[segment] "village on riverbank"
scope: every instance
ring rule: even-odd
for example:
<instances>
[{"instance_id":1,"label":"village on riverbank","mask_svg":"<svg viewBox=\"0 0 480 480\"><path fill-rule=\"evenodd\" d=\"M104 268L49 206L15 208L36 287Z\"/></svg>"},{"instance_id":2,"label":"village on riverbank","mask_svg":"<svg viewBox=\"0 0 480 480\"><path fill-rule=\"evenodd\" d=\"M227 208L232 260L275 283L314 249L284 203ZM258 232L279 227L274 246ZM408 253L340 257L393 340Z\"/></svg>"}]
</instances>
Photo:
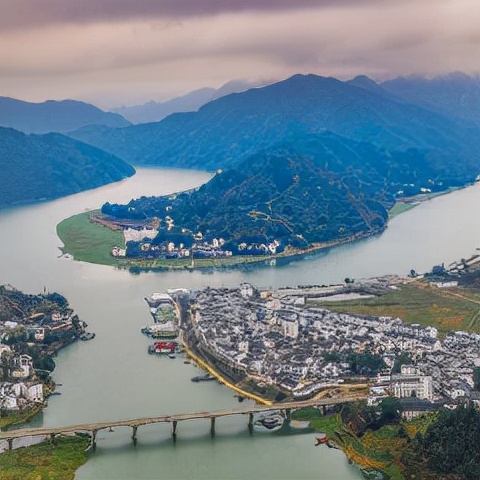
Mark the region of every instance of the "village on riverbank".
<instances>
[{"instance_id":1,"label":"village on riverbank","mask_svg":"<svg viewBox=\"0 0 480 480\"><path fill-rule=\"evenodd\" d=\"M333 285L301 285L274 289L260 289L248 283L233 287L209 287L197 290L175 289L146 298L151 314L157 325L168 325L160 336L178 334L186 355L235 392L239 399L247 397L265 403L327 398L337 399L358 397L359 407L329 407L326 413L313 408L291 413L293 424L308 424L320 431L320 442L341 448L351 460L363 468L369 479L377 471L395 474L390 478L402 478L399 455L389 456L384 447L403 449L417 433L424 435L441 410L480 406L479 385L480 301L475 288L480 280L479 254L449 265L437 265L424 275L411 271L409 276L388 276L362 280L346 278L344 283ZM17 325L4 322L3 328L13 328L19 339L28 339L27 345L51 353L79 337L85 325L76 318L63 297L50 294L25 296L7 285L1 290ZM76 448L66 440L58 439L59 448ZM374 416L367 422L357 422L367 414ZM48 445L48 455L54 455L55 445ZM52 332L65 332L65 336L51 337ZM36 369L32 358L32 370L36 376L41 369ZM390 436L388 441L380 439L388 430ZM4 332L2 338L7 344L11 339ZM392 410L397 413L391 418L384 415Z\"/></svg>"},{"instance_id":2,"label":"village on riverbank","mask_svg":"<svg viewBox=\"0 0 480 480\"><path fill-rule=\"evenodd\" d=\"M367 477L380 471L395 478L401 478L410 441L418 434L425 435L429 426L435 422L439 412L471 408L480 409L480 299L475 288L480 280L479 254L447 266L439 265L423 275L412 272L406 277L391 276L361 280L348 279L347 283L335 285L308 285L271 290L259 289L246 282L236 287L208 288L188 291L176 290L171 292L180 308L180 324L181 338L188 355L208 372L237 393L263 403L358 396L360 408L330 409L331 416L324 416L315 410L300 411L291 418L307 420L343 449L349 458L363 468ZM387 449L399 450L394 456ZM400 307L403 319L396 315ZM368 422L357 419L370 416Z\"/></svg>"},{"instance_id":3,"label":"village on riverbank","mask_svg":"<svg viewBox=\"0 0 480 480\"><path fill-rule=\"evenodd\" d=\"M462 285L474 285L480 273L474 266L476 255L470 264L454 265L449 271L436 267L421 280L397 277L384 277L331 286L304 286L274 290L259 290L247 283L234 288L208 288L182 295L184 313L181 326L184 342L230 377L251 387L260 395L274 391L289 399L311 398L326 389L344 388L347 383L367 383L372 385L370 402L374 403L389 394L402 398L415 396L420 401L414 406L422 411L436 407L426 402L439 401L455 403L459 398L480 401L480 396L475 385L474 372L480 373L480 323L477 318L480 305L474 289ZM404 298L403 310L416 309L418 321L407 323L397 316L388 315L389 306L386 300L382 313L379 301L396 295ZM375 309L375 301L380 315L354 313L360 304ZM409 298L414 298L416 305L408 305ZM420 318L434 310L430 318ZM398 306L390 304L391 312ZM438 281L440 274L444 281Z\"/></svg>"},{"instance_id":4,"label":"village on riverbank","mask_svg":"<svg viewBox=\"0 0 480 480\"><path fill-rule=\"evenodd\" d=\"M86 211L65 219L57 225L57 233L64 245L61 249L64 255L75 260L126 268L134 272L156 270L164 270L216 268L224 268L269 262L286 261L307 255L314 254L333 247L354 242L381 233L382 229L354 234L300 248L289 246L285 248L277 241L266 243L252 241L240 244L235 254L228 249L224 239L220 237L208 240L199 232L193 235L190 245L174 238L160 243L156 240L162 227L157 218L142 220L121 220L113 219L98 210ZM399 197L389 213L389 220L396 216L438 196L445 195L457 189L452 188L445 191L432 193L426 192L410 197ZM174 220L167 216L163 228L168 231Z\"/></svg>"},{"instance_id":5,"label":"village on riverbank","mask_svg":"<svg viewBox=\"0 0 480 480\"><path fill-rule=\"evenodd\" d=\"M48 396L54 393L55 387L51 374L55 367L54 357L59 350L79 339L91 339L94 335L85 331L87 325L83 323L69 306L66 298L57 293L48 293L46 287L43 294L34 295L21 292L10 285L0 286L0 427L4 428L10 425L24 422L42 410Z\"/></svg>"}]
</instances>

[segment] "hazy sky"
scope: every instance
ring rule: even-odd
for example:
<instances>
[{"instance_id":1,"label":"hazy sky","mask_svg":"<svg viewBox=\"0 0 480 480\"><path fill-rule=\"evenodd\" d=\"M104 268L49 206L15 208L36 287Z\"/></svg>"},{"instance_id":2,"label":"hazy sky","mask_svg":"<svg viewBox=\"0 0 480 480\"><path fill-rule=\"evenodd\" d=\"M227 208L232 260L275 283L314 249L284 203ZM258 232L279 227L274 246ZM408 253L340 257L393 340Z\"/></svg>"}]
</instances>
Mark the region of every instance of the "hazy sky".
<instances>
[{"instance_id":1,"label":"hazy sky","mask_svg":"<svg viewBox=\"0 0 480 480\"><path fill-rule=\"evenodd\" d=\"M347 78L363 73L377 79L410 74L436 75L457 70L476 74L480 73L480 0L4 0L0 0L0 94L32 101L73 98L90 101L104 108L126 104L142 103L151 99L164 100L205 86L218 87L232 79L263 80L282 79L299 72Z\"/></svg>"}]
</instances>

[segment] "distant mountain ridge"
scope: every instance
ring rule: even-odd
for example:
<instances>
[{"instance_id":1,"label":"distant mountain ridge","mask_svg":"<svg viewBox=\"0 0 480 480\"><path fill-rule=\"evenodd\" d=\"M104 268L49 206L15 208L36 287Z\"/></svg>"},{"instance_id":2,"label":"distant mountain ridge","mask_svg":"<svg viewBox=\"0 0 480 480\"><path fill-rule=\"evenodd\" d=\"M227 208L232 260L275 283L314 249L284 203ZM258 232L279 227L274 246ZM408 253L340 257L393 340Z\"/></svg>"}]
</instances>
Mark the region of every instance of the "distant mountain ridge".
<instances>
[{"instance_id":1,"label":"distant mountain ridge","mask_svg":"<svg viewBox=\"0 0 480 480\"><path fill-rule=\"evenodd\" d=\"M0 177L0 209L19 204L53 199L97 187L129 177L135 173L134 168L113 155L60 134L54 133L43 135L25 134L13 129L0 127L0 168L2 173Z\"/></svg>"},{"instance_id":2,"label":"distant mountain ridge","mask_svg":"<svg viewBox=\"0 0 480 480\"><path fill-rule=\"evenodd\" d=\"M148 123L160 121L172 113L195 111L203 105L211 100L216 89L210 88L203 88L164 102L150 101L142 105L126 106L118 107L111 110L112 112L120 114L134 124Z\"/></svg>"},{"instance_id":3,"label":"distant mountain ridge","mask_svg":"<svg viewBox=\"0 0 480 480\"><path fill-rule=\"evenodd\" d=\"M419 77L411 77L399 78L383 82L380 85L384 90L403 99L434 110L438 112L473 121L478 125L480 124L480 76L469 76L460 72L455 72L448 75L441 76L430 79Z\"/></svg>"},{"instance_id":4,"label":"distant mountain ridge","mask_svg":"<svg viewBox=\"0 0 480 480\"><path fill-rule=\"evenodd\" d=\"M160 122L117 129L102 127L85 127L71 133L73 137L111 152L137 165L171 166L214 170L233 167L260 150L265 150L283 140L293 140L300 134L320 133L327 130L355 141L367 142L387 152L406 151L413 148L425 153L429 162L454 174L465 173L480 169L478 156L479 146L479 130L473 122L443 115L407 102L389 93L380 86L368 89L334 79L312 75L296 75L281 82L222 97L201 107L198 112L174 114Z\"/></svg>"},{"instance_id":5,"label":"distant mountain ridge","mask_svg":"<svg viewBox=\"0 0 480 480\"><path fill-rule=\"evenodd\" d=\"M111 111L119 114L134 124L157 122L162 120L173 113L190 112L196 111L202 106L209 102L228 94L245 90L256 86L256 83L237 80L229 82L218 89L210 88L202 88L164 102L151 101L141 105L130 106L128 107L124 106L112 109Z\"/></svg>"},{"instance_id":6,"label":"distant mountain ridge","mask_svg":"<svg viewBox=\"0 0 480 480\"><path fill-rule=\"evenodd\" d=\"M105 112L90 104L74 100L68 100L58 101L50 100L40 103L33 103L6 97L0 97L0 126L11 128L27 133L34 133L41 134L53 132L66 133L86 125L97 124L115 128L127 126L131 123L116 113Z\"/></svg>"}]
</instances>

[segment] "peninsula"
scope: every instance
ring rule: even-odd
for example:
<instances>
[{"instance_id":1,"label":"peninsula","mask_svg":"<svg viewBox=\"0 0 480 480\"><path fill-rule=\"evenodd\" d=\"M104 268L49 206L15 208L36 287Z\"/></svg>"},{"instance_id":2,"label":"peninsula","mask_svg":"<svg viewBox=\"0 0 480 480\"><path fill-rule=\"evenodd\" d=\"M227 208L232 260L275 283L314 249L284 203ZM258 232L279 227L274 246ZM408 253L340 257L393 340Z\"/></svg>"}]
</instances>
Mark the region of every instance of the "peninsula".
<instances>
[{"instance_id":1,"label":"peninsula","mask_svg":"<svg viewBox=\"0 0 480 480\"><path fill-rule=\"evenodd\" d=\"M302 401L314 398L337 398L367 395L367 401L328 410L328 415L312 408L295 412L291 418L310 421L312 426L322 431L370 476L379 470L390 478L403 478L416 464L423 478L439 478L440 474L462 473L462 478L474 479L480 466L473 439L480 429L480 355L480 327L477 319L479 302L476 290L480 276L480 254L449 265L438 265L422 276L412 271L410 277L384 277L330 286L310 285L262 291L245 282L237 287L173 292L180 307L182 339L190 356L227 386L252 398L260 397L263 402ZM476 434L459 435L447 441L444 463L440 466L434 459L438 457L436 448L452 421L459 425L473 421ZM468 454L455 456L453 452L456 440ZM401 319L396 313L402 308Z\"/></svg>"},{"instance_id":2,"label":"peninsula","mask_svg":"<svg viewBox=\"0 0 480 480\"><path fill-rule=\"evenodd\" d=\"M0 286L0 410L1 414L0 423L1 428L24 422L38 413L46 403L46 398L54 392L55 385L50 375L55 368L54 357L59 350L80 338L90 338L94 335L85 333L86 326L68 305L68 301L61 294L45 292L37 295L26 294L8 285Z\"/></svg>"},{"instance_id":3,"label":"peninsula","mask_svg":"<svg viewBox=\"0 0 480 480\"><path fill-rule=\"evenodd\" d=\"M108 265L129 269L133 272L152 270L180 269L224 268L249 264L286 260L313 253L381 233L393 217L437 196L451 192L454 187L434 192L426 191L410 197L396 196L392 207L387 210L380 202L377 206L381 213L371 213L369 223L358 223L355 229L338 226L339 232L335 235L335 214L322 226L330 228L330 233L323 233L323 237L312 237L308 234L278 234L279 224L288 220L285 214L279 215L277 221L270 215L263 215L257 209L255 221L249 214L245 214L246 219L239 218L243 209L232 208L232 216L238 221L230 221L220 212L219 220L211 216L213 224L218 228L219 236L213 236L210 228L203 229L208 233L177 226L170 205L192 192L165 197L143 197L124 206L105 204L102 209L84 212L65 219L57 225L57 233L64 245L61 249L65 255L79 261ZM220 230L228 222L235 230L236 240L225 241ZM325 221L326 217L318 213L321 209L311 211L309 205L304 205L305 215ZM247 222L263 223L258 233L251 229L251 234L242 234L242 228L248 229ZM160 218L154 215L154 209L161 203L167 203L165 210L171 214ZM277 236L259 233L270 227L277 230ZM349 210L353 215L358 214L358 203ZM295 205L296 211L304 200L300 195ZM203 196L213 195L214 187L203 186L211 190ZM292 192L283 201L292 201ZM305 231L300 223L297 231ZM277 198L278 203L282 202L282 198ZM317 227L316 236L321 228Z\"/></svg>"}]
</instances>

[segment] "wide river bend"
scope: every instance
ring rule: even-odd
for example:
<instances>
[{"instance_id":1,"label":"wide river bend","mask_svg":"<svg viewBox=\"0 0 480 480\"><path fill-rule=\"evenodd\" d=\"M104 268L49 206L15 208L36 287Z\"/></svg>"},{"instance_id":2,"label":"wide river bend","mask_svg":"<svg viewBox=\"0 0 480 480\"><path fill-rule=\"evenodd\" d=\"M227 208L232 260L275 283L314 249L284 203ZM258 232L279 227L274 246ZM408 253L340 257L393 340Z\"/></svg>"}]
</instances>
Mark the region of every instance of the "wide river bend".
<instances>
[{"instance_id":1,"label":"wide river bend","mask_svg":"<svg viewBox=\"0 0 480 480\"><path fill-rule=\"evenodd\" d=\"M411 268L424 271L441 262L448 263L471 254L480 244L480 216L476 215L476 206L480 204L480 184L429 201L393 219L382 235L279 266L272 265L253 268L212 271L174 271L133 275L126 271L59 258L60 242L55 232L56 224L64 218L87 209L98 208L104 201L121 202L143 195L165 194L198 186L210 177L208 173L167 169L139 169L136 176L118 183L50 202L0 211L0 284L9 283L26 292L58 291L68 298L72 307L97 335L93 341L72 345L59 354L54 377L61 395L50 398L48 407L31 425L50 426L233 407L238 405L233 393L215 382L193 383L189 379L199 373L198 368L183 363L182 359L158 358L147 354L148 339L140 334L140 328L149 321L149 311L143 298L153 292L177 287L198 288L207 286L232 285L247 281L262 287L340 282L347 277L357 278L387 274L406 274ZM361 478L359 471L348 463L341 451L313 447L313 435L248 434L246 418L234 417L217 420L217 437L210 439L208 421L192 421L179 424L177 444L173 445L167 424L139 428L137 447L132 446L128 429L99 433L97 449L90 459L77 473L77 479L299 479L347 480Z\"/></svg>"}]
</instances>

